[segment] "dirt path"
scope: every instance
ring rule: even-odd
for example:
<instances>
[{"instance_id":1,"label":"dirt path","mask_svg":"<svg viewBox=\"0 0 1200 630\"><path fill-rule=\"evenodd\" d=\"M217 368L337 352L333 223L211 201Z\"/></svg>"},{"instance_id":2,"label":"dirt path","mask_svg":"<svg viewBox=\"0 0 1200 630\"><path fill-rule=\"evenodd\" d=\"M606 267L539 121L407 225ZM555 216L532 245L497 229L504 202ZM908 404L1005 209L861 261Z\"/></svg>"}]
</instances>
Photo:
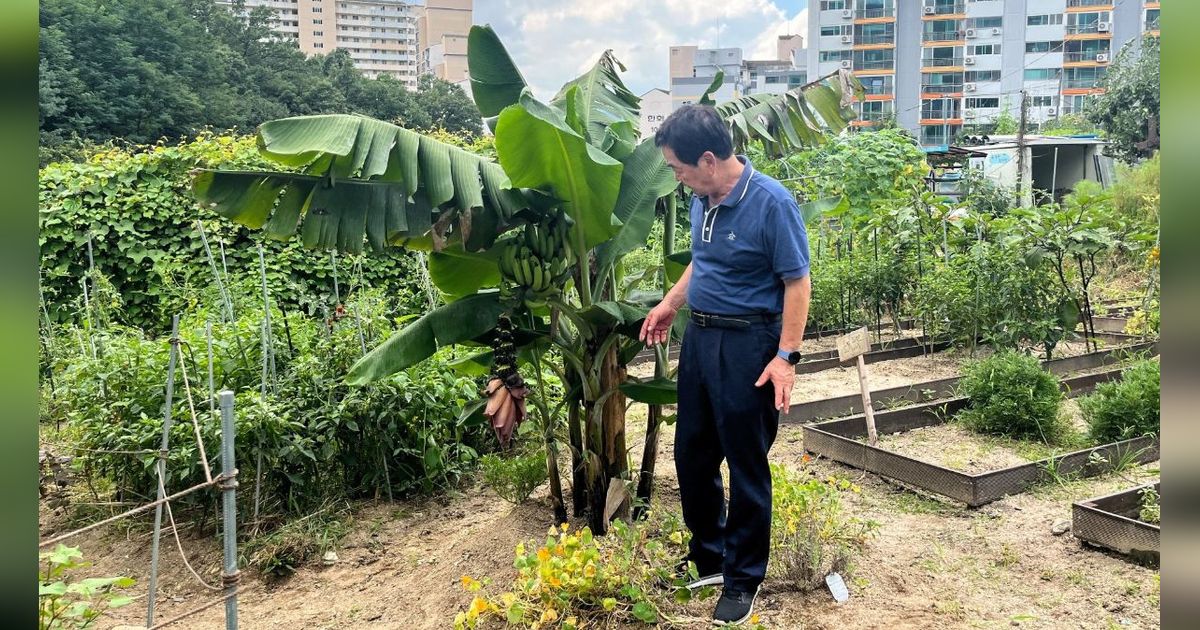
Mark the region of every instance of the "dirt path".
<instances>
[{"instance_id":1,"label":"dirt path","mask_svg":"<svg viewBox=\"0 0 1200 630\"><path fill-rule=\"evenodd\" d=\"M837 605L824 590L807 594L773 591L767 583L758 607L763 624L770 628L1158 628L1158 572L1083 546L1069 534L1054 536L1051 526L1070 517L1070 503L1158 477L1157 462L1116 476L1047 487L972 510L821 459L808 465L819 475L836 474L851 478L862 486L862 494L848 495L851 513L880 522L879 534L858 560L848 603ZM337 550L338 560L329 567L315 561L281 582L269 583L249 572L243 582L250 590L240 597L240 627L247 630L283 628L447 628L472 597L458 583L464 573L502 585L515 575L511 555L516 543L544 535L551 516L544 486L524 505L512 507L475 482L455 495L410 502L361 506L355 511L352 531ZM149 553L145 533L124 534L110 530L75 540L94 563L93 575L131 575L144 589ZM159 620L165 619L213 598L183 568L172 540L163 540ZM964 357L944 353L871 365L873 381L887 387L952 375ZM793 402L853 392L853 371L832 370L799 378ZM655 502L659 509L678 511L677 486L671 457L673 427L665 427L660 443ZM218 582L219 542L210 534L200 539L184 536L184 544L194 564L210 582ZM802 452L801 427L783 425L770 458L797 469ZM98 628L143 622L145 597L105 618ZM646 407L634 404L629 413L629 450L640 457ZM175 628L223 628L219 607L197 615ZM706 617L715 601L693 602L688 611ZM50 530L55 519L43 513L43 532Z\"/></svg>"}]
</instances>

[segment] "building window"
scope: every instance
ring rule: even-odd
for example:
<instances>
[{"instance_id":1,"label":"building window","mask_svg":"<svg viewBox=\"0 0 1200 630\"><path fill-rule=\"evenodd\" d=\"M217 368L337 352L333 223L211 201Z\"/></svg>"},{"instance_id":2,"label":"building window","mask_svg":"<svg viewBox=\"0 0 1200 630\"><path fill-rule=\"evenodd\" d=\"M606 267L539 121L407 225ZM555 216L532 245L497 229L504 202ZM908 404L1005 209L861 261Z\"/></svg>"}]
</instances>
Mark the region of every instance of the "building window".
<instances>
[{"instance_id":1,"label":"building window","mask_svg":"<svg viewBox=\"0 0 1200 630\"><path fill-rule=\"evenodd\" d=\"M833 10L841 10L846 8L846 0L822 0L820 3L820 11Z\"/></svg>"},{"instance_id":2,"label":"building window","mask_svg":"<svg viewBox=\"0 0 1200 630\"><path fill-rule=\"evenodd\" d=\"M967 55L971 56L990 55L998 55L1001 51L1001 46L998 44L985 44L981 45L973 45L967 47Z\"/></svg>"},{"instance_id":3,"label":"building window","mask_svg":"<svg viewBox=\"0 0 1200 630\"><path fill-rule=\"evenodd\" d=\"M820 36L824 37L835 36L850 35L851 33L852 25L837 25L835 26L822 26L820 30Z\"/></svg>"},{"instance_id":4,"label":"building window","mask_svg":"<svg viewBox=\"0 0 1200 630\"><path fill-rule=\"evenodd\" d=\"M323 24L323 20L321 19L313 19L312 22L314 25L318 25Z\"/></svg>"},{"instance_id":5,"label":"building window","mask_svg":"<svg viewBox=\"0 0 1200 630\"><path fill-rule=\"evenodd\" d=\"M1027 25L1032 26L1055 25L1062 24L1062 14L1049 14L1045 15L1033 15L1027 16Z\"/></svg>"},{"instance_id":6,"label":"building window","mask_svg":"<svg viewBox=\"0 0 1200 630\"><path fill-rule=\"evenodd\" d=\"M967 22L967 27L970 28L982 29L987 28L998 28L1002 26L1002 16L996 16L994 17L984 17L969 19Z\"/></svg>"},{"instance_id":7,"label":"building window","mask_svg":"<svg viewBox=\"0 0 1200 630\"><path fill-rule=\"evenodd\" d=\"M999 108L999 97L974 97L965 99L965 107L969 109L986 108Z\"/></svg>"},{"instance_id":8,"label":"building window","mask_svg":"<svg viewBox=\"0 0 1200 630\"><path fill-rule=\"evenodd\" d=\"M313 46L315 48L323 48L323 43L314 43Z\"/></svg>"},{"instance_id":9,"label":"building window","mask_svg":"<svg viewBox=\"0 0 1200 630\"><path fill-rule=\"evenodd\" d=\"M1033 42L1026 42L1025 49L1025 53L1039 53L1060 52L1063 47L1063 41L1037 41Z\"/></svg>"},{"instance_id":10,"label":"building window","mask_svg":"<svg viewBox=\"0 0 1200 630\"><path fill-rule=\"evenodd\" d=\"M1147 9L1145 16L1145 26L1144 30L1151 31L1155 31L1159 30L1159 23L1160 9Z\"/></svg>"},{"instance_id":11,"label":"building window","mask_svg":"<svg viewBox=\"0 0 1200 630\"><path fill-rule=\"evenodd\" d=\"M1050 107L1054 105L1055 97L1050 95L1040 95L1036 96L1031 96L1031 106L1036 107Z\"/></svg>"},{"instance_id":12,"label":"building window","mask_svg":"<svg viewBox=\"0 0 1200 630\"><path fill-rule=\"evenodd\" d=\"M1051 80L1057 80L1061 74L1061 68L1037 68L1033 69L1024 69L1024 80L1028 81Z\"/></svg>"},{"instance_id":13,"label":"building window","mask_svg":"<svg viewBox=\"0 0 1200 630\"><path fill-rule=\"evenodd\" d=\"M320 7L312 7L312 9L311 9L313 13L322 13L323 9Z\"/></svg>"},{"instance_id":14,"label":"building window","mask_svg":"<svg viewBox=\"0 0 1200 630\"><path fill-rule=\"evenodd\" d=\"M965 72L965 81L970 82L978 82L999 81L1001 78L1001 72L998 70L986 70L982 71L969 71Z\"/></svg>"},{"instance_id":15,"label":"building window","mask_svg":"<svg viewBox=\"0 0 1200 630\"><path fill-rule=\"evenodd\" d=\"M765 77L765 84L775 84L780 83L782 77L774 76L769 76Z\"/></svg>"},{"instance_id":16,"label":"building window","mask_svg":"<svg viewBox=\"0 0 1200 630\"><path fill-rule=\"evenodd\" d=\"M323 36L323 31L314 31L312 36L319 37Z\"/></svg>"}]
</instances>

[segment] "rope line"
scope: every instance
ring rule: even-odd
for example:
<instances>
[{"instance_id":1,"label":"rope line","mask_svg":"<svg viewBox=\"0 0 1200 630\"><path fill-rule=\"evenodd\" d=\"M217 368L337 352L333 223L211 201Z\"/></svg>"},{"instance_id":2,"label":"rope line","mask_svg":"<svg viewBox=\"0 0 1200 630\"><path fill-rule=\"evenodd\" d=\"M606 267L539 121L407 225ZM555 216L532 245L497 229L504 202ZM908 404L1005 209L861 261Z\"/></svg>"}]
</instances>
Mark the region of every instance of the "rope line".
<instances>
[{"instance_id":1,"label":"rope line","mask_svg":"<svg viewBox=\"0 0 1200 630\"><path fill-rule=\"evenodd\" d=\"M156 630L178 622L186 618L225 602L230 599L246 592L250 588L241 588L236 591L225 596L192 609L148 628L145 630Z\"/></svg>"},{"instance_id":2,"label":"rope line","mask_svg":"<svg viewBox=\"0 0 1200 630\"><path fill-rule=\"evenodd\" d=\"M183 497L198 490L220 484L225 480L225 476L221 475L211 481L203 483L181 491L163 499L154 501L103 520L46 540L39 543L39 549L113 522L120 519L144 512L160 504Z\"/></svg>"},{"instance_id":3,"label":"rope line","mask_svg":"<svg viewBox=\"0 0 1200 630\"><path fill-rule=\"evenodd\" d=\"M211 590L221 590L222 587L210 585L194 570L187 558L181 543L178 532L178 528L173 518L173 515L169 500L164 503L171 528L176 547L185 566L188 570L202 586ZM159 488L165 496L166 493L162 476L158 475Z\"/></svg>"},{"instance_id":4,"label":"rope line","mask_svg":"<svg viewBox=\"0 0 1200 630\"><path fill-rule=\"evenodd\" d=\"M186 397L188 404L195 436L199 451L200 460L205 474L206 481L211 483L213 479L205 450L203 438L202 438L196 413L186 367L186 361L180 361L180 365L182 373Z\"/></svg>"}]
</instances>

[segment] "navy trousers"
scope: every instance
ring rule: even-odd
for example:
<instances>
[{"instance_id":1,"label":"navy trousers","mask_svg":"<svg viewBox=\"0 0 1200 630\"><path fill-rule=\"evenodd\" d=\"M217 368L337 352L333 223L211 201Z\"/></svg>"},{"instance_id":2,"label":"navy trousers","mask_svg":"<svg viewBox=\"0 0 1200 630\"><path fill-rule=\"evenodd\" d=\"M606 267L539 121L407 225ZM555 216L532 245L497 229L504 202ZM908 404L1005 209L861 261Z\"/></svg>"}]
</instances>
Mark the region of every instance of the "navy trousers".
<instances>
[{"instance_id":1,"label":"navy trousers","mask_svg":"<svg viewBox=\"0 0 1200 630\"><path fill-rule=\"evenodd\" d=\"M678 415L674 453L684 520L692 534L689 557L702 573L721 570L726 588L752 593L764 579L769 552L772 496L771 480L767 454L777 435L779 413L774 407L774 390L770 381L759 388L754 383L767 363L776 355L782 323L756 323L745 329L702 327L690 322L683 339L678 372ZM730 480L729 502L727 506L719 467L723 459L728 463Z\"/></svg>"}]
</instances>

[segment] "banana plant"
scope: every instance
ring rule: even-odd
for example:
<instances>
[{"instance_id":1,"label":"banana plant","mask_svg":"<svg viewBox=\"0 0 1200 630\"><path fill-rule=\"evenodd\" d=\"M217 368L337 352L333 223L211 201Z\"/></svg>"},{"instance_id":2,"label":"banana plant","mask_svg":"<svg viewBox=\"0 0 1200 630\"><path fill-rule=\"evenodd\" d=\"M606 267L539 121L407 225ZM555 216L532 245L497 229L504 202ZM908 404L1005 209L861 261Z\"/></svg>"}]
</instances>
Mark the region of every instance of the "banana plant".
<instances>
[{"instance_id":1,"label":"banana plant","mask_svg":"<svg viewBox=\"0 0 1200 630\"><path fill-rule=\"evenodd\" d=\"M490 26L474 26L468 37L468 64L474 100L495 138L496 162L397 126L358 115L307 116L270 121L257 130L260 152L281 166L276 172L201 171L195 176L193 190L201 205L278 240L299 236L308 247L354 251L400 247L428 252L430 277L446 297L446 304L423 315L364 356L347 375L348 382L366 385L431 357L438 347L457 343L478 351L461 364L491 374L479 405L504 443L524 416L527 388L517 365L530 357L552 365L570 389L564 403L572 445L575 510L587 512L593 532L604 533L610 517L626 517L630 504L624 416L627 398L657 404L674 402L674 384L663 376L643 382L627 378L624 366L643 346L635 339L648 308L660 297L623 294L623 256L646 243L659 201L674 204L677 183L651 138L638 137L639 100L619 78L624 68L609 50L546 103L537 99ZM722 106L736 136L780 147L808 146L844 129L853 115L848 107L829 108L817 103L845 103L848 95L840 76L791 93ZM553 431L543 426L553 489L558 478ZM556 520L567 517L560 493L554 494Z\"/></svg>"}]
</instances>

